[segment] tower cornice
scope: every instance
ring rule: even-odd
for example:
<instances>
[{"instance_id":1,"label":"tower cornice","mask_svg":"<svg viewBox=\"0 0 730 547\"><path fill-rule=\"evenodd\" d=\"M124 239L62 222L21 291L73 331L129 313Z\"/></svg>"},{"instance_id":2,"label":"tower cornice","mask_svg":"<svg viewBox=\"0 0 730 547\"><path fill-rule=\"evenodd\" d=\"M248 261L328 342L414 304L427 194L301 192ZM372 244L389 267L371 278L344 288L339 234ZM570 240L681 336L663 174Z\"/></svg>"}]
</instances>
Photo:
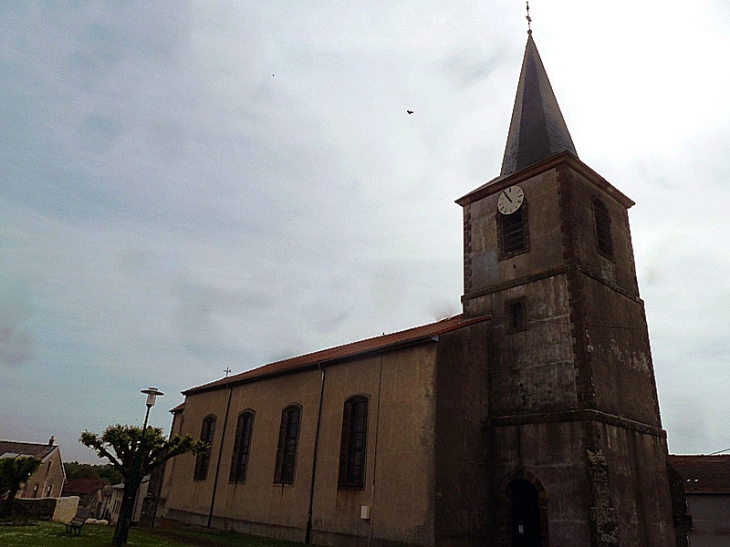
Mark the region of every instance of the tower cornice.
<instances>
[{"instance_id":1,"label":"tower cornice","mask_svg":"<svg viewBox=\"0 0 730 547\"><path fill-rule=\"evenodd\" d=\"M564 151L545 160L535 163L520 171L508 176L501 175L455 201L463 207L490 195L494 194L546 171L565 165L584 176L589 181L628 209L636 203L628 197L569 151Z\"/></svg>"}]
</instances>

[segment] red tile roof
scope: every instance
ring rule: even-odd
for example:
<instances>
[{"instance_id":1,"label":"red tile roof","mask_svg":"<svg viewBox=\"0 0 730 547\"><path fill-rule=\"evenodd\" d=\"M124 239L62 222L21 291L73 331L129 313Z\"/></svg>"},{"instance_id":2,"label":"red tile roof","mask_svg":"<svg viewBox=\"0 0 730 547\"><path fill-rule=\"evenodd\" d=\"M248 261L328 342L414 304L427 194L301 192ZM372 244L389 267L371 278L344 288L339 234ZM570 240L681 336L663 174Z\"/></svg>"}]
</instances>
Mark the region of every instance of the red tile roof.
<instances>
[{"instance_id":1,"label":"red tile roof","mask_svg":"<svg viewBox=\"0 0 730 547\"><path fill-rule=\"evenodd\" d=\"M682 476L686 494L730 494L730 455L669 455L669 464Z\"/></svg>"},{"instance_id":2,"label":"red tile roof","mask_svg":"<svg viewBox=\"0 0 730 547\"><path fill-rule=\"evenodd\" d=\"M489 316L468 317L461 314L438 322L394 333L363 340L272 363L229 377L183 391L184 396L263 379L269 377L292 373L323 364L330 364L372 353L377 353L389 351L413 344L422 343L446 333L487 320Z\"/></svg>"},{"instance_id":3,"label":"red tile roof","mask_svg":"<svg viewBox=\"0 0 730 547\"><path fill-rule=\"evenodd\" d=\"M183 402L181 403L175 407L169 410L169 412L175 414L184 410L185 406L185 402Z\"/></svg>"},{"instance_id":4,"label":"red tile roof","mask_svg":"<svg viewBox=\"0 0 730 547\"><path fill-rule=\"evenodd\" d=\"M65 496L77 495L82 496L103 488L106 483L102 480L98 479L70 479L63 486L62 495Z\"/></svg>"}]
</instances>

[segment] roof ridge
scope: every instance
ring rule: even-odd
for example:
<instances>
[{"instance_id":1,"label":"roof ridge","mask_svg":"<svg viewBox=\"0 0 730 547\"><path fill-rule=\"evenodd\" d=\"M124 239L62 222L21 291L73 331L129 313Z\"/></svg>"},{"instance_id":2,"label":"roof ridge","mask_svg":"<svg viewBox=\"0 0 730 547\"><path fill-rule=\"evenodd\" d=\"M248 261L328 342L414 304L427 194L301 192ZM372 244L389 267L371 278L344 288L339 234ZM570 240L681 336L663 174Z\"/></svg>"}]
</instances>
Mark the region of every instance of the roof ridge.
<instances>
[{"instance_id":1,"label":"roof ridge","mask_svg":"<svg viewBox=\"0 0 730 547\"><path fill-rule=\"evenodd\" d=\"M10 439L0 439L0 443L5 442L21 444L26 444L44 446L58 446L56 445L48 445L48 443L40 442L22 441L18 441Z\"/></svg>"},{"instance_id":2,"label":"roof ridge","mask_svg":"<svg viewBox=\"0 0 730 547\"><path fill-rule=\"evenodd\" d=\"M363 339L268 363L229 377L223 378L185 390L181 393L186 395L252 380L274 375L283 374L308 367L341 360L365 353L377 351L384 351L393 346L417 342L464 326L489 319L489 316L468 316L464 314L458 314L451 317L431 323L394 332Z\"/></svg>"},{"instance_id":3,"label":"roof ridge","mask_svg":"<svg viewBox=\"0 0 730 547\"><path fill-rule=\"evenodd\" d=\"M442 319L432 323L428 323L424 325L418 326L386 333L385 331L382 334L360 339L355 341L340 344L312 352L307 353L273 361L265 365L281 363L296 358L330 351L345 347L362 342L366 342L390 336L394 336L421 329L433 325L437 325L441 323L454 320L458 317L460 317L464 314L457 314L457 315Z\"/></svg>"}]
</instances>

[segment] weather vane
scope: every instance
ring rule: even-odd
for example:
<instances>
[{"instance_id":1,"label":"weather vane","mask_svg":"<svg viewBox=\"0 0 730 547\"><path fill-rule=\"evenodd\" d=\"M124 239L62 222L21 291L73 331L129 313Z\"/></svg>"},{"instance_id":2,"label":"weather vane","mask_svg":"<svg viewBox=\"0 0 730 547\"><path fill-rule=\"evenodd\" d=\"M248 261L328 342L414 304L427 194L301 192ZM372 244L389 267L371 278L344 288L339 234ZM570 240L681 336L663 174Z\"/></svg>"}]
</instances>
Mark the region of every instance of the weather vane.
<instances>
[{"instance_id":1,"label":"weather vane","mask_svg":"<svg viewBox=\"0 0 730 547\"><path fill-rule=\"evenodd\" d=\"M527 15L526 13L526 18L528 25L528 34L531 34L531 24L532 20L530 16L530 11L529 0L526 0L526 9Z\"/></svg>"},{"instance_id":2,"label":"weather vane","mask_svg":"<svg viewBox=\"0 0 730 547\"><path fill-rule=\"evenodd\" d=\"M231 372L232 372L230 368L228 367L222 371L226 372L225 373L226 377L226 379Z\"/></svg>"}]
</instances>

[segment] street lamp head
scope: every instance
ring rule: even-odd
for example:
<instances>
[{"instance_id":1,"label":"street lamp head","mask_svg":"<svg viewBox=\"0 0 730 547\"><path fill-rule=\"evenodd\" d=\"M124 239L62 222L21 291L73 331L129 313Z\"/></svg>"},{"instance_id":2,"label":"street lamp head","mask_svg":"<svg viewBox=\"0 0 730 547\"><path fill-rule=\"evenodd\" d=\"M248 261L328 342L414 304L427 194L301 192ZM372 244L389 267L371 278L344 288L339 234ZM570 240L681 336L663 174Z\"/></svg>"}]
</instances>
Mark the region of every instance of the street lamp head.
<instances>
[{"instance_id":1,"label":"street lamp head","mask_svg":"<svg viewBox=\"0 0 730 547\"><path fill-rule=\"evenodd\" d=\"M156 397L165 395L155 387L150 387L140 392L147 395L147 399L146 404L148 408L154 406Z\"/></svg>"}]
</instances>

